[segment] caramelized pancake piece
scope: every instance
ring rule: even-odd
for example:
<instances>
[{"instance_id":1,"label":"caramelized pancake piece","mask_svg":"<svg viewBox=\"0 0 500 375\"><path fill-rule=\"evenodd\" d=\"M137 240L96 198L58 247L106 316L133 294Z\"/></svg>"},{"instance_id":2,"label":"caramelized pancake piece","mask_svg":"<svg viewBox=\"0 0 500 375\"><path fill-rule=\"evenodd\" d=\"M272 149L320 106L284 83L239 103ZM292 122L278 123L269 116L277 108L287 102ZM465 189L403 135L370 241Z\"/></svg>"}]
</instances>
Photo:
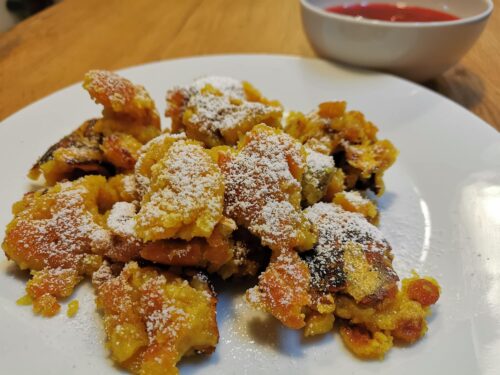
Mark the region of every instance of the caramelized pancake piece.
<instances>
[{"instance_id":1,"label":"caramelized pancake piece","mask_svg":"<svg viewBox=\"0 0 500 375\"><path fill-rule=\"evenodd\" d=\"M180 240L163 240L146 243L141 251L142 258L161 264L179 266L199 267L208 269L209 272L216 272L233 257L233 244L230 237L233 231L236 230L236 225L233 220L224 217L215 227L210 237L206 239L202 238L194 238L190 241Z\"/></svg>"},{"instance_id":2,"label":"caramelized pancake piece","mask_svg":"<svg viewBox=\"0 0 500 375\"><path fill-rule=\"evenodd\" d=\"M261 268L262 264L259 260L265 257L260 256L259 250L256 250L251 247L244 241L237 240L231 242L230 252L231 256L229 260L224 263L217 272L224 280L234 276L235 277L256 276Z\"/></svg>"},{"instance_id":3,"label":"caramelized pancake piece","mask_svg":"<svg viewBox=\"0 0 500 375\"><path fill-rule=\"evenodd\" d=\"M309 267L311 274L311 287L315 294L330 293L341 291L350 295L358 302L362 304L371 304L382 300L395 291L398 278L392 267L392 261L391 248L379 230L359 214L346 211L334 204L318 203L306 210L306 216L316 226L318 233L318 242L313 251L305 256L305 260Z\"/></svg>"},{"instance_id":4,"label":"caramelized pancake piece","mask_svg":"<svg viewBox=\"0 0 500 375\"><path fill-rule=\"evenodd\" d=\"M57 143L50 147L46 152L36 163L29 172L29 177L35 180L43 173L47 184L52 186L57 182L66 179L72 180L86 174L94 174L111 175L113 168L105 160L100 148L102 136L94 130L97 120L88 120L69 135L63 138Z\"/></svg>"},{"instance_id":5,"label":"caramelized pancake piece","mask_svg":"<svg viewBox=\"0 0 500 375\"><path fill-rule=\"evenodd\" d=\"M88 264L96 263L94 257L105 256L115 261L126 261L138 256L142 243L136 240L132 221L136 211L135 204L125 202L134 199L136 193L131 176L118 175L107 181L103 176L87 176L71 182L58 183L53 187L25 195L22 201L15 204L13 208L14 218L7 228L6 237L2 245L8 257L17 263L20 268L39 271L46 268L53 269L77 269L81 275L88 268ZM100 214L106 210L106 214Z\"/></svg>"},{"instance_id":6,"label":"caramelized pancake piece","mask_svg":"<svg viewBox=\"0 0 500 375\"><path fill-rule=\"evenodd\" d=\"M79 270L84 270L88 255L102 253L105 247L109 245L109 235L102 227L103 219L99 213L98 201L100 189L107 183L103 176L87 176L76 181L60 183L51 188L26 194L21 201L16 203L13 208L14 218L7 227L5 239L2 246L8 258L14 261L22 269L31 269L39 271L45 268L69 268Z\"/></svg>"},{"instance_id":7,"label":"caramelized pancake piece","mask_svg":"<svg viewBox=\"0 0 500 375\"><path fill-rule=\"evenodd\" d=\"M84 89L88 91L90 95L96 102L104 106L103 118L111 118L131 120L141 126L146 127L151 127L160 130L160 119L153 100L143 86L139 85L135 85L129 80L109 71L101 70L92 70L85 74L83 85ZM147 140L139 138L143 142ZM152 138L147 135L148 140Z\"/></svg>"},{"instance_id":8,"label":"caramelized pancake piece","mask_svg":"<svg viewBox=\"0 0 500 375\"><path fill-rule=\"evenodd\" d=\"M383 181L383 174L395 161L398 153L390 141L386 140L378 140L374 141L366 141L361 144L347 144L344 146L345 150L345 158L350 168L346 169L352 171L351 175L352 181L346 179L348 185L353 187L370 185L369 187L380 196L383 194L385 187ZM353 179L357 173L356 180Z\"/></svg>"},{"instance_id":9,"label":"caramelized pancake piece","mask_svg":"<svg viewBox=\"0 0 500 375\"><path fill-rule=\"evenodd\" d=\"M139 253L144 245L142 241L137 238L135 230L135 218L138 208L138 201L139 197L136 183L134 175L124 175L120 174L109 179L105 188L101 190L99 198L99 205L104 214L105 227L109 231L111 239L111 244L104 250L103 255L113 261L120 262L127 262L139 257Z\"/></svg>"},{"instance_id":10,"label":"caramelized pancake piece","mask_svg":"<svg viewBox=\"0 0 500 375\"><path fill-rule=\"evenodd\" d=\"M354 111L346 111L346 102L326 102L320 104L316 110L307 115L293 111L288 117L285 128L287 133L299 140L308 147L323 154L334 156L337 167L341 168L344 173L344 184L346 189L370 189L379 195L383 194L384 189L383 174L395 161L398 153L392 143L386 140L377 140L378 129L374 124L366 120L362 113ZM333 193L340 191L336 189Z\"/></svg>"},{"instance_id":11,"label":"caramelized pancake piece","mask_svg":"<svg viewBox=\"0 0 500 375\"><path fill-rule=\"evenodd\" d=\"M272 260L267 268L259 277L258 285L247 291L247 300L254 306L268 312L277 318L287 327L297 329L304 327L305 323L305 307L311 302L309 294L310 275L307 266L293 250L286 252L282 252L276 259Z\"/></svg>"},{"instance_id":12,"label":"caramelized pancake piece","mask_svg":"<svg viewBox=\"0 0 500 375\"><path fill-rule=\"evenodd\" d=\"M309 337L324 334L331 331L333 329L335 320L333 313L320 313L313 311L307 314L306 320L306 324L304 328L304 336Z\"/></svg>"},{"instance_id":13,"label":"caramelized pancake piece","mask_svg":"<svg viewBox=\"0 0 500 375\"><path fill-rule=\"evenodd\" d=\"M53 316L60 308L57 299L68 297L85 275L89 275L101 265L103 256L115 261L125 262L138 257L143 244L135 236L134 230L135 204L117 200L134 199L134 186L130 181L130 176L119 175L107 181L103 176L87 176L71 182L58 183L53 187L26 194L23 199L13 206L14 217L7 227L5 239L2 246L8 258L12 260L22 269L31 269L33 277L28 283L26 289L28 297L24 302L33 303L34 312L47 316Z\"/></svg>"},{"instance_id":14,"label":"caramelized pancake piece","mask_svg":"<svg viewBox=\"0 0 500 375\"><path fill-rule=\"evenodd\" d=\"M107 184L113 186L114 195L109 193L105 198L118 200L107 213L107 227L113 234L113 246L108 249L104 255L114 261L125 262L141 257L147 260L166 265L189 267L198 267L206 269L210 272L218 272L223 267L225 268L219 272L225 278L235 275L239 276L256 274L262 262L257 260L263 257L256 256L254 249L249 248L239 234L233 241L232 233L237 229L236 223L231 219L223 217L217 224L209 238L194 238L190 241L173 239L153 241L145 243L137 238L135 229L137 204L129 202L133 196L134 179L129 180L131 176L118 175L109 180ZM252 256L248 258L250 251ZM259 244L255 247L260 249Z\"/></svg>"},{"instance_id":15,"label":"caramelized pancake piece","mask_svg":"<svg viewBox=\"0 0 500 375\"><path fill-rule=\"evenodd\" d=\"M306 310L306 323L304 331L305 336L312 336L326 333L332 330L335 320L334 313L336 305L335 304L335 293L320 291L312 287L311 286L309 292L311 300Z\"/></svg>"},{"instance_id":16,"label":"caramelized pancake piece","mask_svg":"<svg viewBox=\"0 0 500 375\"><path fill-rule=\"evenodd\" d=\"M231 235L231 259L222 266L217 272L224 280L234 276L235 277L256 276L269 262L271 250L262 246L258 237L254 236L247 230L243 228L239 228Z\"/></svg>"},{"instance_id":17,"label":"caramelized pancake piece","mask_svg":"<svg viewBox=\"0 0 500 375\"><path fill-rule=\"evenodd\" d=\"M301 182L305 166L305 153L300 144L279 130L270 128L265 125L258 125L241 140L236 153L220 151L219 162L226 179L225 204L226 214L250 231L254 235L260 238L262 245L267 246L273 251L274 258L266 270L260 277L258 286L248 292L248 299L252 304L269 312L290 328L301 328L305 323L303 309L309 302L309 273L305 264L296 254L295 249L305 250L313 246L316 236L311 224L303 214L300 206L301 198Z\"/></svg>"},{"instance_id":18,"label":"caramelized pancake piece","mask_svg":"<svg viewBox=\"0 0 500 375\"><path fill-rule=\"evenodd\" d=\"M50 317L60 309L56 299L69 296L75 285L81 280L81 276L92 273L101 264L101 256L111 243L111 235L102 227L103 219L99 213L98 199L101 188L107 183L102 176L89 176L73 182L60 183L51 188L26 194L23 199L15 204L13 208L14 217L7 227L6 234L2 246L8 258L12 260L22 269L32 269L34 277L27 283L27 292L33 301L34 312Z\"/></svg>"},{"instance_id":19,"label":"caramelized pancake piece","mask_svg":"<svg viewBox=\"0 0 500 375\"><path fill-rule=\"evenodd\" d=\"M39 314L46 317L50 317L56 315L60 310L60 305L58 299L68 298L72 293L75 287L82 279L77 270L73 269L53 269L47 268L41 271L32 271L33 277L27 282L26 289L27 295L33 305L33 310L35 314Z\"/></svg>"},{"instance_id":20,"label":"caramelized pancake piece","mask_svg":"<svg viewBox=\"0 0 500 375\"><path fill-rule=\"evenodd\" d=\"M96 305L103 315L104 327L107 337L107 346L110 350L112 359L121 367L125 368L136 374L150 375L157 374L178 374L177 364L183 356L194 354L213 352L219 338L216 317L216 298L206 278L200 274L194 276L189 282L171 273L150 267L140 268L134 261L126 265L116 277L108 264L104 264L92 277L96 293Z\"/></svg>"},{"instance_id":21,"label":"caramelized pancake piece","mask_svg":"<svg viewBox=\"0 0 500 375\"><path fill-rule=\"evenodd\" d=\"M363 197L358 191L352 191L348 192L342 192L336 193L332 202L342 207L344 210L358 213L364 216L366 219L372 223L376 223L378 220L378 212L376 204L367 198Z\"/></svg>"},{"instance_id":22,"label":"caramelized pancake piece","mask_svg":"<svg viewBox=\"0 0 500 375\"><path fill-rule=\"evenodd\" d=\"M241 229L234 234L236 227L235 222L225 217L215 228L210 238L194 238L189 241L172 239L155 241L144 244L140 253L142 258L162 265L203 268L212 273L217 272L224 280L233 277L255 276L269 260L269 253L262 247L257 239L248 239L247 235L241 236Z\"/></svg>"},{"instance_id":23,"label":"caramelized pancake piece","mask_svg":"<svg viewBox=\"0 0 500 375\"><path fill-rule=\"evenodd\" d=\"M310 149L306 149L307 155L305 172L302 181L302 200L305 205L312 205L323 199L327 191L328 186L330 183L335 170L334 159L330 156L322 154Z\"/></svg>"},{"instance_id":24,"label":"caramelized pancake piece","mask_svg":"<svg viewBox=\"0 0 500 375\"><path fill-rule=\"evenodd\" d=\"M133 170L138 157L138 153L143 144L129 134L123 133L112 133L102 139L103 141L100 147L103 154L104 159L118 170L129 171Z\"/></svg>"},{"instance_id":25,"label":"caramelized pancake piece","mask_svg":"<svg viewBox=\"0 0 500 375\"><path fill-rule=\"evenodd\" d=\"M347 348L354 354L360 358L369 360L372 359L383 359L385 355L393 346L393 340L392 336L388 335L381 331L373 332L375 333L370 332L361 326L343 324L340 328L340 335Z\"/></svg>"},{"instance_id":26,"label":"caramelized pancake piece","mask_svg":"<svg viewBox=\"0 0 500 375\"><path fill-rule=\"evenodd\" d=\"M238 224L248 228L251 233L261 238L262 244L278 252L295 248L303 250L311 248L315 241L315 237L312 226L302 213L300 205L301 197L301 182L305 166L305 153L303 147L289 136L280 131L261 124L245 135L239 144L237 153L225 152L220 152L219 163L224 174L226 183L225 192L225 214L235 220Z\"/></svg>"},{"instance_id":27,"label":"caramelized pancake piece","mask_svg":"<svg viewBox=\"0 0 500 375\"><path fill-rule=\"evenodd\" d=\"M194 237L210 237L216 225L222 218L224 199L224 180L221 172L208 151L195 141L180 140L170 145L160 158L150 169L149 186L142 199L139 212L136 218L136 231L139 238L145 241L149 241L173 238L190 240Z\"/></svg>"},{"instance_id":28,"label":"caramelized pancake piece","mask_svg":"<svg viewBox=\"0 0 500 375\"><path fill-rule=\"evenodd\" d=\"M196 238L189 241L172 239L168 240L160 240L146 243L140 254L142 258L159 264L175 266L201 267L205 267L208 262L205 256L208 249L208 245L205 239Z\"/></svg>"},{"instance_id":29,"label":"caramelized pancake piece","mask_svg":"<svg viewBox=\"0 0 500 375\"><path fill-rule=\"evenodd\" d=\"M430 313L430 306L438 301L440 290L438 283L433 278L420 278L417 274L412 277L402 281L402 289L391 298L387 298L381 303L371 306L364 306L357 303L349 296L338 296L335 314L349 322L341 327L341 335L347 347L358 356L365 359L382 358L387 350L391 348L393 340L408 344L412 343L423 337L427 330L426 318Z\"/></svg>"},{"instance_id":30,"label":"caramelized pancake piece","mask_svg":"<svg viewBox=\"0 0 500 375\"><path fill-rule=\"evenodd\" d=\"M189 86L175 88L167 93L167 105L166 116L172 119L172 132L186 131L188 138L199 140L209 147L221 145L235 145L244 134L252 129L256 124L265 123L272 127L279 127L282 114L282 108L278 102L267 100L252 86L248 83L225 77L208 77L197 80Z\"/></svg>"},{"instance_id":31,"label":"caramelized pancake piece","mask_svg":"<svg viewBox=\"0 0 500 375\"><path fill-rule=\"evenodd\" d=\"M233 259L233 242L231 236L232 232L237 228L233 220L224 217L216 226L209 238L194 238L188 241L176 239L159 240L148 242L144 242L136 237L136 217L137 207L135 203L117 202L107 214L107 227L112 234L112 244L104 254L109 259L119 262L126 262L140 258L160 264L172 266L195 267L206 269L210 272L216 272L224 265Z\"/></svg>"},{"instance_id":32,"label":"caramelized pancake piece","mask_svg":"<svg viewBox=\"0 0 500 375\"><path fill-rule=\"evenodd\" d=\"M108 71L90 71L85 76L84 87L97 102L104 105L103 117L87 121L77 129L54 145L42 156L32 168L29 173L29 178L36 179L43 174L48 185L53 185L57 182L66 179L72 180L87 174L113 175L116 171L131 171L135 165L140 147L145 143L160 134L160 119L153 101L143 87L134 85L128 80Z\"/></svg>"}]
</instances>

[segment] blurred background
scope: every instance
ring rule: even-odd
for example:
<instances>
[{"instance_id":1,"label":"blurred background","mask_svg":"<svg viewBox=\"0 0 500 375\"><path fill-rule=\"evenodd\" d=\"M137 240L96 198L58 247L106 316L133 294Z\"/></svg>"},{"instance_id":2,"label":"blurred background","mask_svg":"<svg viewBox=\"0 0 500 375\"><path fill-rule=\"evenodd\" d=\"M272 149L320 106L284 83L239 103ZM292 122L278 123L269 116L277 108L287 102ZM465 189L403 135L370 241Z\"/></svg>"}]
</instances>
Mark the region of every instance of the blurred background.
<instances>
[{"instance_id":1,"label":"blurred background","mask_svg":"<svg viewBox=\"0 0 500 375\"><path fill-rule=\"evenodd\" d=\"M0 0L1 7L0 8L0 32L5 32L24 19L52 5L59 0Z\"/></svg>"}]
</instances>

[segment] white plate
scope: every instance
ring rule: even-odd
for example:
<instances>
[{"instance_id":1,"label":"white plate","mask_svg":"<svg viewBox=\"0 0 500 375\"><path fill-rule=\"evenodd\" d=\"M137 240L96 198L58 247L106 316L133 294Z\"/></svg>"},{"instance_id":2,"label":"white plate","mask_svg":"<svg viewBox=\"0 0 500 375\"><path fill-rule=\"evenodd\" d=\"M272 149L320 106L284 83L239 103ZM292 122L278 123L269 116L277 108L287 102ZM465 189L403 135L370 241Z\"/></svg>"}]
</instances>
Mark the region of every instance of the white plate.
<instances>
[{"instance_id":1,"label":"white plate","mask_svg":"<svg viewBox=\"0 0 500 375\"><path fill-rule=\"evenodd\" d=\"M382 229L394 247L396 269L404 276L413 268L421 273L436 276L442 285L443 294L431 317L427 336L412 347L394 348L384 361L364 362L354 358L343 346L337 334L328 334L315 340L305 340L296 332L282 328L272 320L255 314L250 318L239 294L245 288L221 294L218 310L221 341L212 357L182 362L181 374L363 374L383 372L387 374L500 374L500 135L488 125L457 105L419 86L388 75L349 70L323 61L275 56L215 56L155 63L124 70L123 75L147 87L163 112L165 90L174 85L187 83L202 75L213 74L230 76L251 81L269 97L280 99L287 108L308 111L321 101L347 99L350 108L362 110L400 150L399 160L386 175L387 191L382 200ZM76 317L68 319L63 312L53 319L34 317L29 307L16 307L15 300L23 294L23 277L2 257L0 273L0 372L4 374L116 374L102 345L104 337L94 308L92 291L87 284L76 290L81 307ZM4 228L10 219L10 206L30 187L25 175L35 159L52 144L86 119L99 114L100 110L80 86L74 85L33 104L4 121L0 126L0 166L1 176L0 227Z\"/></svg>"}]
</instances>

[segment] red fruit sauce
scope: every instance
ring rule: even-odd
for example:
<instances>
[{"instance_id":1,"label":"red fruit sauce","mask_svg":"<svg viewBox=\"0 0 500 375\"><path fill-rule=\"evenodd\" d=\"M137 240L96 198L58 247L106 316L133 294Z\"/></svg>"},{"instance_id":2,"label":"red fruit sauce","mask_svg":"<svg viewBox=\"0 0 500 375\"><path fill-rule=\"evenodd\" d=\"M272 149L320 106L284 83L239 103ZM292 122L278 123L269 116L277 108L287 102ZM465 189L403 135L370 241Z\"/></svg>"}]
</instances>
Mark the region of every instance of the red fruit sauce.
<instances>
[{"instance_id":1,"label":"red fruit sauce","mask_svg":"<svg viewBox=\"0 0 500 375\"><path fill-rule=\"evenodd\" d=\"M458 20L460 18L451 14L429 8L414 6L397 4L375 3L370 3L366 4L361 4L338 6L334 6L325 9L329 12L356 17L360 16L364 18L394 22L427 22L450 21Z\"/></svg>"}]
</instances>

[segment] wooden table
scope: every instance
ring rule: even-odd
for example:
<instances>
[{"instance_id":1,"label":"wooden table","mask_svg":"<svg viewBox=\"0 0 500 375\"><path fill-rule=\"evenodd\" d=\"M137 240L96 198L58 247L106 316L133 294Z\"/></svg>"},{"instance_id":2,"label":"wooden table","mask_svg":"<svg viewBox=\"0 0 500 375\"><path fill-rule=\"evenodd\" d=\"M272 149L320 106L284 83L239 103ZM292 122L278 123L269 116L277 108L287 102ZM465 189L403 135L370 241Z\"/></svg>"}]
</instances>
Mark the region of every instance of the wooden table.
<instances>
[{"instance_id":1,"label":"wooden table","mask_svg":"<svg viewBox=\"0 0 500 375\"><path fill-rule=\"evenodd\" d=\"M156 60L193 55L223 53L279 53L306 56L316 56L307 41L301 26L298 0L66 0L19 24L13 29L0 35L0 120L32 102L56 90L82 79L83 73L92 68L117 69ZM496 10L480 40L459 65L426 85L470 109L500 131L500 12Z\"/></svg>"}]
</instances>

